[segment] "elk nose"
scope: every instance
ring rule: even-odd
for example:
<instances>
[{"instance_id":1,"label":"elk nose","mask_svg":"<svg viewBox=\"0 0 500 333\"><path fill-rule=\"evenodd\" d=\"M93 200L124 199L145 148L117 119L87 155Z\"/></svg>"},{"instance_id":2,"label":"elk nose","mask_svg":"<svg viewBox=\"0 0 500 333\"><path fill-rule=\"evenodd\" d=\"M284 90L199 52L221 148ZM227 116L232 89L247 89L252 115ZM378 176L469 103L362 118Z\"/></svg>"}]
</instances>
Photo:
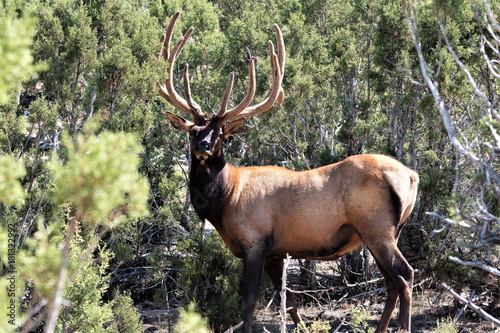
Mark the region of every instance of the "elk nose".
<instances>
[{"instance_id":1,"label":"elk nose","mask_svg":"<svg viewBox=\"0 0 500 333\"><path fill-rule=\"evenodd\" d=\"M199 141L196 146L199 151L208 152L210 151L210 146L209 142L205 141Z\"/></svg>"}]
</instances>

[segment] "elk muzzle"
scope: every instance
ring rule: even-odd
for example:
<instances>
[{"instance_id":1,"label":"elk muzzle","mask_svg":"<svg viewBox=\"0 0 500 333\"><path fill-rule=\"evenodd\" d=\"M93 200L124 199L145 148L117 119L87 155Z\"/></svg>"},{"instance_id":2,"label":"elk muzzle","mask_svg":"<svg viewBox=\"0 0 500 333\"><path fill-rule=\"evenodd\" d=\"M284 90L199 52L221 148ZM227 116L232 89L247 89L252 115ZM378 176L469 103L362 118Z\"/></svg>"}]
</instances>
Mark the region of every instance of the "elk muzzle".
<instances>
[{"instance_id":1,"label":"elk muzzle","mask_svg":"<svg viewBox=\"0 0 500 333\"><path fill-rule=\"evenodd\" d=\"M220 132L220 128L215 128L211 126L207 126L196 133L192 133L193 137L193 141L192 148L195 155L198 159L202 160L206 160L212 156L214 152L214 147L216 146L218 138L216 134Z\"/></svg>"},{"instance_id":2,"label":"elk muzzle","mask_svg":"<svg viewBox=\"0 0 500 333\"><path fill-rule=\"evenodd\" d=\"M210 153L210 143L206 141L201 141L196 144L196 149L198 153Z\"/></svg>"}]
</instances>

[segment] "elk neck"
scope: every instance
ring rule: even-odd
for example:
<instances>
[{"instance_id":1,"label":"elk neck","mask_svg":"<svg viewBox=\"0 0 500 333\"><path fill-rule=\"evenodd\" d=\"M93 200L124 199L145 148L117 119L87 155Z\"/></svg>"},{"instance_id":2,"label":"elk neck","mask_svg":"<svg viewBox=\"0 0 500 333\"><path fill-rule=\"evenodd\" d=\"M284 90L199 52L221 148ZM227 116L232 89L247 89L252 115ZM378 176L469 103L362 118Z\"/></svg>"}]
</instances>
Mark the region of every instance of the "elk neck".
<instances>
[{"instance_id":1,"label":"elk neck","mask_svg":"<svg viewBox=\"0 0 500 333\"><path fill-rule=\"evenodd\" d=\"M199 160L194 154L192 154L190 174L190 181L189 185L192 205L196 213L202 221L207 220L218 230L222 227L221 219L224 209L224 205L227 201L232 188L228 181L229 177L229 165L226 161L223 154L222 149L220 149L220 153L216 154L210 158L204 161Z\"/></svg>"}]
</instances>

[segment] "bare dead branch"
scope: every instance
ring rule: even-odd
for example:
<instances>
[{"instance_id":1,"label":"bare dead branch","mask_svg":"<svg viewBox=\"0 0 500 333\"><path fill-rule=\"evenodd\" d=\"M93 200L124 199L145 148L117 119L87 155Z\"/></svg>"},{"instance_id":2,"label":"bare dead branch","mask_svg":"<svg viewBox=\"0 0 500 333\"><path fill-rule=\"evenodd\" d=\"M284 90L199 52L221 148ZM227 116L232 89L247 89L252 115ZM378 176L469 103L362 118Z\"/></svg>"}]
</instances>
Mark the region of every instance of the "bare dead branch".
<instances>
[{"instance_id":1,"label":"bare dead branch","mask_svg":"<svg viewBox=\"0 0 500 333\"><path fill-rule=\"evenodd\" d=\"M337 304L354 299L371 294L381 292L387 289L385 288L387 287L384 287L365 292L355 295L351 297L345 298L338 301L335 303Z\"/></svg>"},{"instance_id":2,"label":"bare dead branch","mask_svg":"<svg viewBox=\"0 0 500 333\"><path fill-rule=\"evenodd\" d=\"M223 333L232 333L241 326L243 325L243 321L240 322L240 323L232 327Z\"/></svg>"},{"instance_id":3,"label":"bare dead branch","mask_svg":"<svg viewBox=\"0 0 500 333\"><path fill-rule=\"evenodd\" d=\"M500 327L500 320L494 317L475 304L470 300L464 298L457 293L450 287L445 283L440 284L457 299L461 302L465 304L466 304L478 314L486 320L490 322L499 327Z\"/></svg>"},{"instance_id":4,"label":"bare dead branch","mask_svg":"<svg viewBox=\"0 0 500 333\"><path fill-rule=\"evenodd\" d=\"M449 259L462 265L473 267L480 268L490 273L500 276L500 270L490 266L488 266L478 261L464 261L456 257L450 255Z\"/></svg>"},{"instance_id":5,"label":"bare dead branch","mask_svg":"<svg viewBox=\"0 0 500 333\"><path fill-rule=\"evenodd\" d=\"M282 283L280 295L281 297L280 312L281 318L281 322L280 327L281 333L285 333L287 332L286 325L286 315L287 311L286 302L287 282L287 277L288 267L290 263L291 257L287 252L287 254L284 263L282 274Z\"/></svg>"},{"instance_id":6,"label":"bare dead branch","mask_svg":"<svg viewBox=\"0 0 500 333\"><path fill-rule=\"evenodd\" d=\"M56 289L54 295L54 299L50 303L48 317L44 332L46 333L50 333L54 332L61 305L63 300L62 297L63 290L66 282L67 274L67 270L69 261L69 257L71 244L71 240L73 235L76 230L79 218L69 218L69 227L65 239L62 254L61 264L58 279L56 285Z\"/></svg>"},{"instance_id":7,"label":"bare dead branch","mask_svg":"<svg viewBox=\"0 0 500 333\"><path fill-rule=\"evenodd\" d=\"M370 280L370 281L361 282L353 284L351 284L347 283L347 287L353 288L357 288L363 286L373 283L379 282L380 281L384 279L381 277L379 278Z\"/></svg>"},{"instance_id":8,"label":"bare dead branch","mask_svg":"<svg viewBox=\"0 0 500 333\"><path fill-rule=\"evenodd\" d=\"M487 105L489 109L493 108L493 105L487 96L479 89L477 84L470 73L466 66L462 62L456 54L452 48L445 30L445 26L439 23L439 26L441 30L441 33L446 43L448 50L454 59L457 64L466 75L477 96L481 97Z\"/></svg>"},{"instance_id":9,"label":"bare dead branch","mask_svg":"<svg viewBox=\"0 0 500 333\"><path fill-rule=\"evenodd\" d=\"M462 221L455 221L449 218L440 215L434 212L426 212L426 215L432 216L437 218L447 223L440 229L434 230L430 233L429 237L431 237L431 238L437 234L444 232L448 226L452 225L467 229L471 229L477 232L477 228L475 228L469 224L466 223Z\"/></svg>"},{"instance_id":10,"label":"bare dead branch","mask_svg":"<svg viewBox=\"0 0 500 333\"><path fill-rule=\"evenodd\" d=\"M490 59L487 54L485 50L485 43L487 43L487 42L483 35L483 39L480 44L480 50L490 71L493 76L499 79L500 79L500 74L498 74L496 70L496 66L494 64Z\"/></svg>"},{"instance_id":11,"label":"bare dead branch","mask_svg":"<svg viewBox=\"0 0 500 333\"><path fill-rule=\"evenodd\" d=\"M486 9L486 11L494 27L499 31L500 31L500 26L495 18L495 17L487 0L483 0L483 3Z\"/></svg>"},{"instance_id":12,"label":"bare dead branch","mask_svg":"<svg viewBox=\"0 0 500 333\"><path fill-rule=\"evenodd\" d=\"M25 333L32 332L41 324L42 320L46 318L46 310L47 312L46 305L48 304L48 300L44 298L33 307L29 309L25 316L26 318L26 325L21 329L20 333Z\"/></svg>"},{"instance_id":13,"label":"bare dead branch","mask_svg":"<svg viewBox=\"0 0 500 333\"><path fill-rule=\"evenodd\" d=\"M419 59L422 74L428 86L431 91L443 121L444 126L451 142L461 155L465 157L475 166L486 171L496 184L500 185L500 177L496 171L491 168L491 166L485 163L479 158L470 152L470 150L463 146L456 134L456 132L451 122L450 117L438 89L438 83L432 79L428 73L434 73L427 64L423 54L420 42L418 38L417 20L414 8L410 8L407 17L407 24L417 52ZM447 37L444 27L440 25L442 33L449 51L459 66L466 74L477 96L481 97L487 105L489 110L494 108L490 100L480 91L470 73L454 52Z\"/></svg>"}]
</instances>

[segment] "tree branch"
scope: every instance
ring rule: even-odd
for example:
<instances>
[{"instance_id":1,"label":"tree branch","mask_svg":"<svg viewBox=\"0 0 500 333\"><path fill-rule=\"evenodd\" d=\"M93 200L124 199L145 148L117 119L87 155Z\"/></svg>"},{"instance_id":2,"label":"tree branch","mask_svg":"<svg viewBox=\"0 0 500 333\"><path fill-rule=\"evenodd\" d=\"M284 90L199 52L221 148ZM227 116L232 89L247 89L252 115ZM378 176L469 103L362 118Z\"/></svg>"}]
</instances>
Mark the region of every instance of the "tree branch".
<instances>
[{"instance_id":1,"label":"tree branch","mask_svg":"<svg viewBox=\"0 0 500 333\"><path fill-rule=\"evenodd\" d=\"M500 276L500 270L490 266L488 266L478 261L462 261L462 260L458 258L453 256L449 256L449 259L462 265L473 267L480 268L490 273Z\"/></svg>"},{"instance_id":2,"label":"tree branch","mask_svg":"<svg viewBox=\"0 0 500 333\"><path fill-rule=\"evenodd\" d=\"M446 283L442 283L441 285L448 291L457 299L461 302L467 305L482 317L488 321L499 327L500 327L500 320L494 317L475 304L471 301L464 298L457 293L449 287Z\"/></svg>"}]
</instances>

